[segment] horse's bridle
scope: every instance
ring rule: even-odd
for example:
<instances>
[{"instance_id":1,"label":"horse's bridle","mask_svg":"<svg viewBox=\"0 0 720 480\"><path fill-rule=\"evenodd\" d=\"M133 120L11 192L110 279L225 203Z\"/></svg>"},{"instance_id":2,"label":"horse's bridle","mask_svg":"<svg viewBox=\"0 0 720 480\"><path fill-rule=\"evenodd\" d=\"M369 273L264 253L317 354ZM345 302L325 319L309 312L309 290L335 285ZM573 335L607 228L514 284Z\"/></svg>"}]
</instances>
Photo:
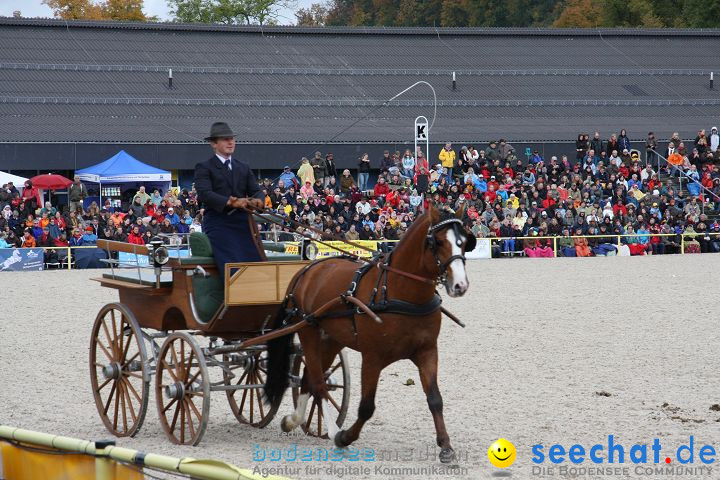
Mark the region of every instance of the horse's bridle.
<instances>
[{"instance_id":1,"label":"horse's bridle","mask_svg":"<svg viewBox=\"0 0 720 480\"><path fill-rule=\"evenodd\" d=\"M454 218L449 218L429 227L426 240L437 264L438 270L437 282L444 283L447 278L447 270L452 262L459 259L465 264L467 258L462 254L452 255L443 262L439 259L437 248L437 240L434 236L440 231L448 228L452 228L455 234L457 246L462 248L463 243L462 238L463 234L467 238L466 242L471 244L470 236L464 232L463 223L460 219ZM474 245L470 249L466 244L466 250L474 250ZM471 237L474 241L474 236Z\"/></svg>"}]
</instances>

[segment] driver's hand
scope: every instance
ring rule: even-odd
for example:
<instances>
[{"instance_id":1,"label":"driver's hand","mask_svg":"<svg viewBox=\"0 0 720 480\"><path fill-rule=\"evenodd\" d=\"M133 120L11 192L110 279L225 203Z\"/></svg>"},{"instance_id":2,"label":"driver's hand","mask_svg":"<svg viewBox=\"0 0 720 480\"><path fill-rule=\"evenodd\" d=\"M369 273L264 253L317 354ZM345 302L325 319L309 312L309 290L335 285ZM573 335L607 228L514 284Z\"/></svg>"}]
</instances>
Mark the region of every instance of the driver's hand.
<instances>
[{"instance_id":1,"label":"driver's hand","mask_svg":"<svg viewBox=\"0 0 720 480\"><path fill-rule=\"evenodd\" d=\"M256 210L263 210L264 206L264 202L262 200L255 198L251 198L247 200L249 208Z\"/></svg>"},{"instance_id":2,"label":"driver's hand","mask_svg":"<svg viewBox=\"0 0 720 480\"><path fill-rule=\"evenodd\" d=\"M243 209L247 209L248 205L248 199L244 198L236 198L231 205L234 208Z\"/></svg>"}]
</instances>

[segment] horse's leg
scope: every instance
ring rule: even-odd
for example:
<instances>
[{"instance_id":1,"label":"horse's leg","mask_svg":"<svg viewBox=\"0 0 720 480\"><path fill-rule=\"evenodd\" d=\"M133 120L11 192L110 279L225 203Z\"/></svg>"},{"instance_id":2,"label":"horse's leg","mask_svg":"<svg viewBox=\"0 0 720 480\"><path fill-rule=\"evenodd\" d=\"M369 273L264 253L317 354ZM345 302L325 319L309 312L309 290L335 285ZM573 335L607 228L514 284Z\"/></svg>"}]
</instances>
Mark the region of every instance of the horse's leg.
<instances>
[{"instance_id":1,"label":"horse's leg","mask_svg":"<svg viewBox=\"0 0 720 480\"><path fill-rule=\"evenodd\" d=\"M337 447L343 448L351 444L359 438L360 432L364 424L372 417L375 407L375 398L379 376L385 365L380 363L378 357L369 357L367 353L363 353L362 360L361 387L361 398L358 410L358 417L354 424L347 430L340 430L334 438L334 442Z\"/></svg>"},{"instance_id":2,"label":"horse's leg","mask_svg":"<svg viewBox=\"0 0 720 480\"><path fill-rule=\"evenodd\" d=\"M449 436L446 429L443 414L443 401L437 383L438 355L437 344L433 344L432 346L419 351L411 359L418 368L423 389L426 395L427 402L435 424L437 445L441 448L439 458L442 463L449 463L455 459L455 454L450 444Z\"/></svg>"},{"instance_id":3,"label":"horse's leg","mask_svg":"<svg viewBox=\"0 0 720 480\"><path fill-rule=\"evenodd\" d=\"M305 414L308 402L312 396L315 402L322 411L323 417L326 421L329 434L333 436L337 433L338 428L336 424L335 415L330 411L327 399L327 387L325 382L323 366L327 363L327 367L341 348L336 342L329 343L321 338L320 330L316 328L307 328L298 333L303 350L305 365L301 385L301 393L298 399L297 409L292 414L284 417L281 423L282 430L288 432L302 424L306 421Z\"/></svg>"},{"instance_id":4,"label":"horse's leg","mask_svg":"<svg viewBox=\"0 0 720 480\"><path fill-rule=\"evenodd\" d=\"M284 416L281 422L281 429L285 432L290 432L300 425L305 422L305 417L307 405L310 395L307 375L303 372L301 372L302 377L300 395L298 396L297 405L292 414Z\"/></svg>"}]
</instances>

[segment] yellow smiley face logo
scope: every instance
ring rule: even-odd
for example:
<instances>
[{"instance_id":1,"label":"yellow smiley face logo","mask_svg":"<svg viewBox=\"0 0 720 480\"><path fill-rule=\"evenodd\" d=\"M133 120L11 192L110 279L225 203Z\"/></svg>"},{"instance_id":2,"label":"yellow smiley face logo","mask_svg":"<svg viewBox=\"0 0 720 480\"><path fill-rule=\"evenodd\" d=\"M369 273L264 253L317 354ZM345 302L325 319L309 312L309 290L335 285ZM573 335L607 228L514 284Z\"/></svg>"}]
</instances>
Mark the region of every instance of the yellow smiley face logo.
<instances>
[{"instance_id":1,"label":"yellow smiley face logo","mask_svg":"<svg viewBox=\"0 0 720 480\"><path fill-rule=\"evenodd\" d=\"M513 444L502 437L491 445L488 451L488 456L490 461L495 467L502 468L506 468L513 464L516 458L516 450Z\"/></svg>"}]
</instances>

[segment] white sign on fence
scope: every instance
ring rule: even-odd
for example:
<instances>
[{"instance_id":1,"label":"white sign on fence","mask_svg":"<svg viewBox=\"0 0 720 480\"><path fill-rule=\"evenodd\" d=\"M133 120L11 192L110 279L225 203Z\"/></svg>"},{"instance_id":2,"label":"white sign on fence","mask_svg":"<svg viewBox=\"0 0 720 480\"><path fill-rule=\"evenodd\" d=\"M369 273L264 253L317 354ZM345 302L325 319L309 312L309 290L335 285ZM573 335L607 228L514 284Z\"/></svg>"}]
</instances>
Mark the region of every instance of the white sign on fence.
<instances>
[{"instance_id":1,"label":"white sign on fence","mask_svg":"<svg viewBox=\"0 0 720 480\"><path fill-rule=\"evenodd\" d=\"M477 238L477 243L476 247L473 251L465 253L466 259L487 259L491 258L491 240L488 238Z\"/></svg>"}]
</instances>

